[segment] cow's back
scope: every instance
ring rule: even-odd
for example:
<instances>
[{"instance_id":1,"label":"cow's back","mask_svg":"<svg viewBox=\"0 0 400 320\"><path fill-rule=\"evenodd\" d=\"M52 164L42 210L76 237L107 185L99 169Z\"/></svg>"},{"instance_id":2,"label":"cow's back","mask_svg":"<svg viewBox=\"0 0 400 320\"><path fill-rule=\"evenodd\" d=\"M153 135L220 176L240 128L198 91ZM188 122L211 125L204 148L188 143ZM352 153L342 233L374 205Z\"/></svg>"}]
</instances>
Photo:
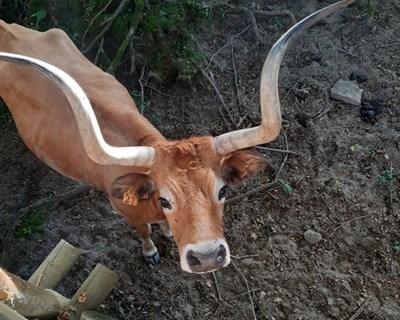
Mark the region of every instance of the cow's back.
<instances>
[{"instance_id":1,"label":"cow's back","mask_svg":"<svg viewBox=\"0 0 400 320\"><path fill-rule=\"evenodd\" d=\"M66 176L105 189L104 181L109 179L103 175L113 171L93 162L87 155L83 147L79 133L71 107L63 93L46 77L33 70L21 65L0 61L0 96L6 103L11 112L19 132L24 141L31 151L51 167ZM74 78L81 86L91 102L99 122L103 135L109 144L117 146L137 145L146 136L162 137L154 127L144 118L139 114L128 92L114 77L98 68L82 55L65 32L59 29L54 29L44 32L40 32L23 27L16 24L8 24L0 19L0 51L24 55L42 60L58 67Z\"/></svg>"}]
</instances>

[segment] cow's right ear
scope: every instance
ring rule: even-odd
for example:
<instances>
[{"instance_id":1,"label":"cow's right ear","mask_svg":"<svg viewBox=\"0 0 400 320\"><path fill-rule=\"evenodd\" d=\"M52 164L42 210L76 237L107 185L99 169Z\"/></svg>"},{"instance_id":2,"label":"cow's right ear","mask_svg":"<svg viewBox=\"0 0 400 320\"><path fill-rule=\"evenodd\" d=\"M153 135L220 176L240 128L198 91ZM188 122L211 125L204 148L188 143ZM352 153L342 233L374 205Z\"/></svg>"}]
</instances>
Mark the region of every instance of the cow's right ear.
<instances>
[{"instance_id":1,"label":"cow's right ear","mask_svg":"<svg viewBox=\"0 0 400 320\"><path fill-rule=\"evenodd\" d=\"M111 190L111 196L115 198L120 199L126 204L134 206L137 206L140 200L148 199L153 195L156 190L155 182L145 174L130 173L125 175L118 178L112 183Z\"/></svg>"}]
</instances>

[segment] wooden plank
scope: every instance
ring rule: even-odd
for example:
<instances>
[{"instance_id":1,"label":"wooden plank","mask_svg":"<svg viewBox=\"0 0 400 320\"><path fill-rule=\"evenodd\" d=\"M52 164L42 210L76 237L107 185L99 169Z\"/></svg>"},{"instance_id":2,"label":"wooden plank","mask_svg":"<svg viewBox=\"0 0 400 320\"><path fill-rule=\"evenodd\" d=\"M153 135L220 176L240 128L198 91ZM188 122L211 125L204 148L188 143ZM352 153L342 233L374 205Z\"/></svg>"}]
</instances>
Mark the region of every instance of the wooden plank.
<instances>
[{"instance_id":1,"label":"wooden plank","mask_svg":"<svg viewBox=\"0 0 400 320\"><path fill-rule=\"evenodd\" d=\"M32 275L29 279L28 282L36 286L41 288L52 289L56 288L60 282L61 282L71 269L80 256L81 252L63 239L57 245Z\"/></svg>"},{"instance_id":2,"label":"wooden plank","mask_svg":"<svg viewBox=\"0 0 400 320\"><path fill-rule=\"evenodd\" d=\"M30 317L47 318L56 316L60 310L62 310L64 306L69 304L70 300L62 296L56 292L48 289L39 288L13 274L9 273L2 269L0 269L0 300L25 317Z\"/></svg>"},{"instance_id":3,"label":"wooden plank","mask_svg":"<svg viewBox=\"0 0 400 320\"><path fill-rule=\"evenodd\" d=\"M2 302L0 300L0 320L27 320L27 319L19 314L14 310Z\"/></svg>"},{"instance_id":4,"label":"wooden plank","mask_svg":"<svg viewBox=\"0 0 400 320\"><path fill-rule=\"evenodd\" d=\"M113 272L98 263L95 268L71 300L69 306L65 308L68 311L70 320L79 320L83 311L89 311L96 310L104 300L110 292L115 283L118 281L118 276Z\"/></svg>"}]
</instances>

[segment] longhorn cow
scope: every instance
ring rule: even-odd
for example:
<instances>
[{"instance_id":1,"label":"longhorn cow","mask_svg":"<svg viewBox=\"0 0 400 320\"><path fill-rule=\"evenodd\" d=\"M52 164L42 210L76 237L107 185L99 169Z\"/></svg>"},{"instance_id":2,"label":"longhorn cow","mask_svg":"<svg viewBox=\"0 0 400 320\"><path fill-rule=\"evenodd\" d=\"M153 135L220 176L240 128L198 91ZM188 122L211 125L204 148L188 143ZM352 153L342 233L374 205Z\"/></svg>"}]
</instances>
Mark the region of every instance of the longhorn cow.
<instances>
[{"instance_id":1,"label":"longhorn cow","mask_svg":"<svg viewBox=\"0 0 400 320\"><path fill-rule=\"evenodd\" d=\"M65 176L90 185L107 193L113 207L137 230L142 242L142 252L147 262L154 265L161 260L158 251L151 238L151 224L159 223L165 236L175 239L179 251L181 268L187 272L202 273L216 270L230 263L230 251L223 234L223 210L226 186L234 185L254 175L264 168L264 161L260 154L245 148L273 141L281 131L281 114L278 90L278 75L282 58L294 39L305 30L329 14L350 4L356 0L345 0L327 7L311 15L295 25L276 42L267 56L262 70L260 92L262 122L259 126L227 133L217 136L194 137L179 141L169 141L139 113L126 89L114 78L97 67L82 55L67 35L59 29L52 29L44 33L0 21L0 83L0 95L9 108L20 134L28 148L39 158L52 168Z\"/></svg>"}]
</instances>

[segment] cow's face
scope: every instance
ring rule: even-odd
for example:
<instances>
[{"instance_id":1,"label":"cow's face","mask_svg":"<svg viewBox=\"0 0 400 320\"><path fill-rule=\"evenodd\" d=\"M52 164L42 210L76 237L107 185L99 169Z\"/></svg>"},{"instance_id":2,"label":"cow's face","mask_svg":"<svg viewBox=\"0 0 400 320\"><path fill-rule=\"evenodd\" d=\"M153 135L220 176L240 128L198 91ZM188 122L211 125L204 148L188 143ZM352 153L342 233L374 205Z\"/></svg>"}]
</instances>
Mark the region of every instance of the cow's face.
<instances>
[{"instance_id":1,"label":"cow's face","mask_svg":"<svg viewBox=\"0 0 400 320\"><path fill-rule=\"evenodd\" d=\"M129 191L133 196L132 205L138 205L137 201L142 201L151 204L157 203L158 208L164 215L168 222L179 250L181 266L183 270L195 273L209 272L225 266L230 263L230 251L224 237L223 226L223 210L226 187L237 184L260 171L264 166L265 162L259 154L253 151L238 151L226 156L217 155L212 138L204 137L175 142L169 142L156 147L157 151L156 163L148 176L134 174L130 184L128 179L119 190L129 198Z\"/></svg>"}]
</instances>

